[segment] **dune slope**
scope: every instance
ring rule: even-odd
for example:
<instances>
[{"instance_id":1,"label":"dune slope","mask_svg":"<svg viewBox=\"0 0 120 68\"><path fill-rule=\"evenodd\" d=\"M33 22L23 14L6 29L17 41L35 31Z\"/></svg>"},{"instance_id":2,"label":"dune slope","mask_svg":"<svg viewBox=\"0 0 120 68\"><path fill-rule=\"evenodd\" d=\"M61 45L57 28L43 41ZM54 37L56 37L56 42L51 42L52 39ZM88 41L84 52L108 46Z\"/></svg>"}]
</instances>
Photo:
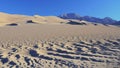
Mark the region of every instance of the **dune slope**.
<instances>
[{"instance_id":1,"label":"dune slope","mask_svg":"<svg viewBox=\"0 0 120 68\"><path fill-rule=\"evenodd\" d=\"M107 26L99 25L101 26L87 25L82 26L80 25L68 25L63 24L59 25L43 24L35 24L33 25L15 26L10 26L0 27L0 46L0 58L1 62L0 63L0 67L6 67L4 68L11 67L22 67L29 68L33 67L52 68L62 68L60 67L67 68L78 68L82 67L89 68L93 67L94 68L105 68L107 67L112 68L117 67L119 68L120 52L120 28L115 26Z\"/></svg>"}]
</instances>

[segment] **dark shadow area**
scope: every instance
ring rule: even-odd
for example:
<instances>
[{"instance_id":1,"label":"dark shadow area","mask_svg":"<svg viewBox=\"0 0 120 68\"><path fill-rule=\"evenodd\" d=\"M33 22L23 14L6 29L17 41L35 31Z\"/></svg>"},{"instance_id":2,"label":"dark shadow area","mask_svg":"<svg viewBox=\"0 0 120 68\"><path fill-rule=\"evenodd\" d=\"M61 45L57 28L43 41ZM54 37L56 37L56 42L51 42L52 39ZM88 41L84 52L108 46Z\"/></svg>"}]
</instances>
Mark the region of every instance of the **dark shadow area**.
<instances>
[{"instance_id":1,"label":"dark shadow area","mask_svg":"<svg viewBox=\"0 0 120 68\"><path fill-rule=\"evenodd\" d=\"M12 61L8 63L13 66L17 64L16 63Z\"/></svg>"},{"instance_id":2,"label":"dark shadow area","mask_svg":"<svg viewBox=\"0 0 120 68\"><path fill-rule=\"evenodd\" d=\"M67 55L56 54L52 53L48 53L48 55L60 56L61 57L71 59L76 59L74 57Z\"/></svg>"},{"instance_id":3,"label":"dark shadow area","mask_svg":"<svg viewBox=\"0 0 120 68\"><path fill-rule=\"evenodd\" d=\"M26 61L27 65L30 65L30 61L29 63L30 59L26 57L23 59Z\"/></svg>"},{"instance_id":4,"label":"dark shadow area","mask_svg":"<svg viewBox=\"0 0 120 68\"><path fill-rule=\"evenodd\" d=\"M86 23L82 22L77 22L69 20L71 21L66 23L68 24L75 25L88 25Z\"/></svg>"},{"instance_id":5,"label":"dark shadow area","mask_svg":"<svg viewBox=\"0 0 120 68\"><path fill-rule=\"evenodd\" d=\"M81 60L84 61L89 61L89 59L85 57L81 57Z\"/></svg>"},{"instance_id":6,"label":"dark shadow area","mask_svg":"<svg viewBox=\"0 0 120 68\"><path fill-rule=\"evenodd\" d=\"M12 24L7 24L7 26L18 26L18 24L14 23L10 23Z\"/></svg>"},{"instance_id":7,"label":"dark shadow area","mask_svg":"<svg viewBox=\"0 0 120 68\"><path fill-rule=\"evenodd\" d=\"M72 68L78 68L78 66L73 63L74 62L64 60L58 59L54 59L55 63L55 64L59 64L60 66L64 65Z\"/></svg>"},{"instance_id":8,"label":"dark shadow area","mask_svg":"<svg viewBox=\"0 0 120 68\"><path fill-rule=\"evenodd\" d=\"M95 62L104 62L104 60L97 59L91 58L89 59Z\"/></svg>"},{"instance_id":9,"label":"dark shadow area","mask_svg":"<svg viewBox=\"0 0 120 68\"><path fill-rule=\"evenodd\" d=\"M95 55L87 54L80 54L84 56L89 56L93 57Z\"/></svg>"},{"instance_id":10,"label":"dark shadow area","mask_svg":"<svg viewBox=\"0 0 120 68\"><path fill-rule=\"evenodd\" d=\"M118 42L120 42L120 39L117 39Z\"/></svg>"},{"instance_id":11,"label":"dark shadow area","mask_svg":"<svg viewBox=\"0 0 120 68\"><path fill-rule=\"evenodd\" d=\"M2 56L4 55L0 55L0 59L2 59Z\"/></svg>"},{"instance_id":12,"label":"dark shadow area","mask_svg":"<svg viewBox=\"0 0 120 68\"><path fill-rule=\"evenodd\" d=\"M55 51L51 48L45 48L49 51Z\"/></svg>"},{"instance_id":13,"label":"dark shadow area","mask_svg":"<svg viewBox=\"0 0 120 68\"><path fill-rule=\"evenodd\" d=\"M30 50L29 53L32 57L38 57L40 55L34 50Z\"/></svg>"},{"instance_id":14,"label":"dark shadow area","mask_svg":"<svg viewBox=\"0 0 120 68\"><path fill-rule=\"evenodd\" d=\"M18 60L20 57L20 55L18 54L15 56Z\"/></svg>"},{"instance_id":15,"label":"dark shadow area","mask_svg":"<svg viewBox=\"0 0 120 68\"><path fill-rule=\"evenodd\" d=\"M35 57L48 60L52 60L54 59L47 56L41 55L40 55L34 50L30 50L29 53L32 57ZM25 57L25 61L29 62L28 61L30 60L26 58Z\"/></svg>"},{"instance_id":16,"label":"dark shadow area","mask_svg":"<svg viewBox=\"0 0 120 68\"><path fill-rule=\"evenodd\" d=\"M15 52L18 50L16 48L12 48L12 51Z\"/></svg>"},{"instance_id":17,"label":"dark shadow area","mask_svg":"<svg viewBox=\"0 0 120 68\"><path fill-rule=\"evenodd\" d=\"M38 47L39 49L38 45L34 45L33 47L37 49Z\"/></svg>"},{"instance_id":18,"label":"dark shadow area","mask_svg":"<svg viewBox=\"0 0 120 68\"><path fill-rule=\"evenodd\" d=\"M109 40L107 41L115 45L120 45L119 43L114 41Z\"/></svg>"},{"instance_id":19,"label":"dark shadow area","mask_svg":"<svg viewBox=\"0 0 120 68\"><path fill-rule=\"evenodd\" d=\"M54 59L43 55L40 55L39 58L48 60L52 60Z\"/></svg>"},{"instance_id":20,"label":"dark shadow area","mask_svg":"<svg viewBox=\"0 0 120 68\"><path fill-rule=\"evenodd\" d=\"M36 24L38 23L31 21L33 20L29 20L26 22L26 23L30 24L28 23L32 24Z\"/></svg>"},{"instance_id":21,"label":"dark shadow area","mask_svg":"<svg viewBox=\"0 0 120 68\"><path fill-rule=\"evenodd\" d=\"M74 53L65 51L58 49L55 51L59 53L71 54L76 54Z\"/></svg>"},{"instance_id":22,"label":"dark shadow area","mask_svg":"<svg viewBox=\"0 0 120 68\"><path fill-rule=\"evenodd\" d=\"M98 24L97 23L93 23L93 25L97 26Z\"/></svg>"},{"instance_id":23,"label":"dark shadow area","mask_svg":"<svg viewBox=\"0 0 120 68\"><path fill-rule=\"evenodd\" d=\"M1 58L1 62L4 64L8 62L10 60L7 58Z\"/></svg>"}]
</instances>

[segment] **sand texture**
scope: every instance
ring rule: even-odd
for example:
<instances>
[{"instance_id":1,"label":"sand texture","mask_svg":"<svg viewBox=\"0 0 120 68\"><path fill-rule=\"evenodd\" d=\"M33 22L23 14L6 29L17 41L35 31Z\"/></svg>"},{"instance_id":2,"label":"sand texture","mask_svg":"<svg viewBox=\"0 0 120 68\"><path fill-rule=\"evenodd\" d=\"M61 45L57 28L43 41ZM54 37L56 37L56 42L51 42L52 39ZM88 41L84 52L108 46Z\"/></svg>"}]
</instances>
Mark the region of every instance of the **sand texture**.
<instances>
[{"instance_id":1,"label":"sand texture","mask_svg":"<svg viewBox=\"0 0 120 68\"><path fill-rule=\"evenodd\" d=\"M36 15L34 16L14 15L2 13L0 13L0 15L4 15L0 17L0 64L0 68L120 68L120 27L116 26L108 25L96 24L84 21L71 20L66 20L53 16L40 16Z\"/></svg>"}]
</instances>

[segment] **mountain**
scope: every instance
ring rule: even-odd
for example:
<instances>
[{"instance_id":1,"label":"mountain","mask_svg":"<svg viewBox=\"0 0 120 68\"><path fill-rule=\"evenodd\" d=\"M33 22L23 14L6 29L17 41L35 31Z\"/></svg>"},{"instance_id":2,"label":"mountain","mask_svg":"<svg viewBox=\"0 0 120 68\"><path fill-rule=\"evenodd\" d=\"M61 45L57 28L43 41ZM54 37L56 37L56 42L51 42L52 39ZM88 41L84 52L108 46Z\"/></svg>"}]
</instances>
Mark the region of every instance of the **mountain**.
<instances>
[{"instance_id":1,"label":"mountain","mask_svg":"<svg viewBox=\"0 0 120 68\"><path fill-rule=\"evenodd\" d=\"M118 21L112 24L113 25L120 25L120 21Z\"/></svg>"},{"instance_id":2,"label":"mountain","mask_svg":"<svg viewBox=\"0 0 120 68\"><path fill-rule=\"evenodd\" d=\"M66 13L68 14L64 14L57 16L64 19L71 19L84 20L89 22L93 22L105 24L112 24L117 22L118 21L111 19L113 18L107 17L103 18L103 19L89 16L80 16L79 14L73 13Z\"/></svg>"},{"instance_id":3,"label":"mountain","mask_svg":"<svg viewBox=\"0 0 120 68\"><path fill-rule=\"evenodd\" d=\"M73 13L69 13L67 14L63 14L58 17L60 17L64 19L80 19L82 17L80 15Z\"/></svg>"}]
</instances>

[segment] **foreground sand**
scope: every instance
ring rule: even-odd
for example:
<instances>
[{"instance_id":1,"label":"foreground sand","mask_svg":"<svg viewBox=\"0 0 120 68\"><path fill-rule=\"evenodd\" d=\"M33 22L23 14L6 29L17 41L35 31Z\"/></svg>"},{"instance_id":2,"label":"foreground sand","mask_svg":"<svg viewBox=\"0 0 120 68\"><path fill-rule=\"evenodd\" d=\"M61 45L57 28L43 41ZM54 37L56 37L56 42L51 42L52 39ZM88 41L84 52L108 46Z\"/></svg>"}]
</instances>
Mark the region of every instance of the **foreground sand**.
<instances>
[{"instance_id":1,"label":"foreground sand","mask_svg":"<svg viewBox=\"0 0 120 68\"><path fill-rule=\"evenodd\" d=\"M97 26L89 24L90 25L78 25L60 24L25 24L27 25L13 26L6 26L0 27L0 68L11 68L9 67L18 68L120 68L120 27L115 26L111 26L97 25Z\"/></svg>"},{"instance_id":2,"label":"foreground sand","mask_svg":"<svg viewBox=\"0 0 120 68\"><path fill-rule=\"evenodd\" d=\"M53 16L41 16L37 15L33 16L15 15L8 14L4 13L0 13L0 68L120 68L120 27L116 26L109 25L105 25L87 22L85 21L71 20L66 20Z\"/></svg>"}]
</instances>

